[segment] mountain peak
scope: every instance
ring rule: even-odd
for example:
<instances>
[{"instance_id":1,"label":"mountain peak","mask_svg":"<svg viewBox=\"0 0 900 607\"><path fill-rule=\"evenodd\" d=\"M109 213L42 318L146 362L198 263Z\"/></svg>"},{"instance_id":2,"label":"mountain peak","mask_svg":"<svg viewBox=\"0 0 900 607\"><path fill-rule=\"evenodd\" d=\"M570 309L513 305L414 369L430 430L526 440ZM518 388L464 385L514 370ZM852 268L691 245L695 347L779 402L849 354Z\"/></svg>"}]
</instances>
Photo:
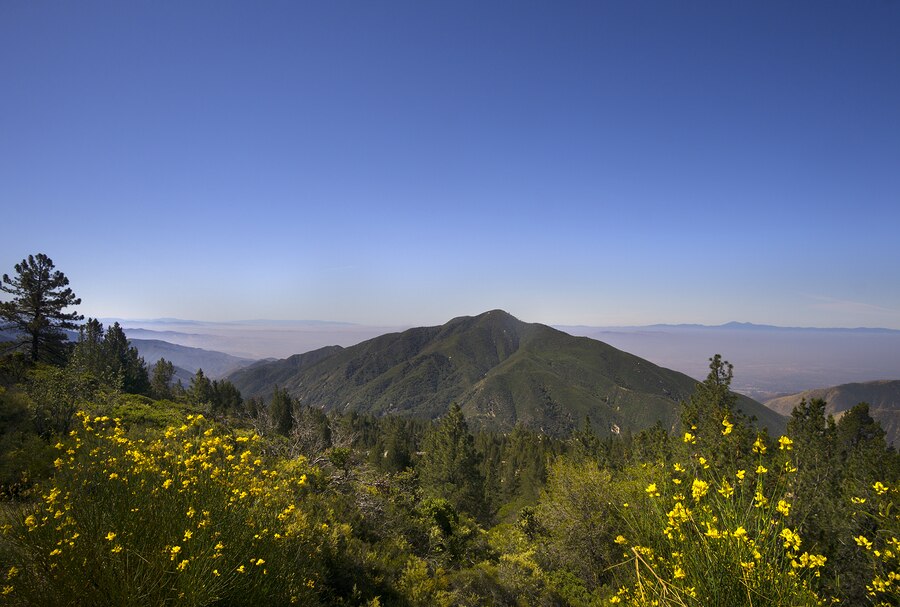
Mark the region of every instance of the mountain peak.
<instances>
[{"instance_id":1,"label":"mountain peak","mask_svg":"<svg viewBox=\"0 0 900 607\"><path fill-rule=\"evenodd\" d=\"M661 420L669 428L678 423L678 403L692 394L697 382L687 376L661 367L592 339L574 337L545 325L522 322L503 310L491 310L475 316L459 316L440 326L415 328L374 338L298 367L289 360L258 364L229 378L246 396L268 396L273 378L305 405L335 410L434 418L444 414L453 402L459 404L470 421L479 426L508 432L519 424L553 435L566 435L589 418L597 431L607 433L614 427L638 431ZM748 414L755 414L773 429L783 427L783 419L747 398L740 401Z\"/></svg>"}]
</instances>

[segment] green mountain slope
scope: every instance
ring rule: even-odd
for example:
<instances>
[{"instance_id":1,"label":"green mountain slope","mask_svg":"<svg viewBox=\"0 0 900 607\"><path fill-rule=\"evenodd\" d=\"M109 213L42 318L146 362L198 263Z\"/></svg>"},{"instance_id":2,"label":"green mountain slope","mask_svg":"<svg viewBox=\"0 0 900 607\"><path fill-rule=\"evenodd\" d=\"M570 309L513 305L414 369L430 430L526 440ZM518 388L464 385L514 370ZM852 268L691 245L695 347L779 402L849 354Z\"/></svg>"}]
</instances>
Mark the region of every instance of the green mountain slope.
<instances>
[{"instance_id":1,"label":"green mountain slope","mask_svg":"<svg viewBox=\"0 0 900 607\"><path fill-rule=\"evenodd\" d=\"M886 433L886 441L900 446L900 380L884 380L877 381L845 384L833 387L811 390L767 401L764 405L781 414L789 416L791 412L803 399L810 400L817 398L827 401L826 412L837 417L862 401L870 404L870 415L881 424Z\"/></svg>"},{"instance_id":2,"label":"green mountain slope","mask_svg":"<svg viewBox=\"0 0 900 607\"><path fill-rule=\"evenodd\" d=\"M268 396L276 383L308 405L347 411L352 410L379 415L394 414L432 418L442 415L454 401L460 404L470 421L490 429L509 430L519 423L550 434L564 434L581 425L588 415L597 431L604 433L645 428L660 420L669 428L678 422L678 403L692 393L697 382L684 374L665 369L596 340L572 336L547 326L522 322L502 311L496 310L473 317L458 317L441 326L416 328L375 338L349 348L339 349L301 365L296 358L256 364L228 377L247 396ZM741 396L740 407L776 432L783 428L785 419L752 400Z\"/></svg>"}]
</instances>

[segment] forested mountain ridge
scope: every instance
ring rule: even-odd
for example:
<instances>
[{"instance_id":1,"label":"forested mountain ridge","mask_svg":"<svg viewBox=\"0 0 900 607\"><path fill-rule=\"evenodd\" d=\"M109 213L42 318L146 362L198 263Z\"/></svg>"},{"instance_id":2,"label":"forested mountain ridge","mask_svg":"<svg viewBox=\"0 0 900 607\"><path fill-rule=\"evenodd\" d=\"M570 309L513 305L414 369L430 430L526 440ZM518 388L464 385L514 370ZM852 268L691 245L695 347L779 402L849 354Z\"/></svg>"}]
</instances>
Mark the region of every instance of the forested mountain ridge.
<instances>
[{"instance_id":1,"label":"forested mountain ridge","mask_svg":"<svg viewBox=\"0 0 900 607\"><path fill-rule=\"evenodd\" d=\"M400 333L383 335L351 347L324 349L274 362L261 362L228 376L246 397L270 395L277 384L306 405L332 410L435 418L445 413L453 401L459 404L469 420L484 428L506 431L520 424L553 435L564 435L581 426L587 416L596 431L603 434L646 428L660 421L668 428L676 426L679 402L692 394L697 381L592 339L574 336L541 324L525 323L498 309L472 317L457 317L440 326L414 328ZM785 419L747 397L740 397L738 406L774 431L783 430Z\"/></svg>"},{"instance_id":2,"label":"forested mountain ridge","mask_svg":"<svg viewBox=\"0 0 900 607\"><path fill-rule=\"evenodd\" d=\"M837 417L857 404L863 402L868 402L870 415L881 424L886 434L886 440L889 444L900 445L900 380L883 380L867 382L853 383L806 391L766 401L764 404L776 412L787 415L803 400L823 399L826 403L826 413Z\"/></svg>"}]
</instances>

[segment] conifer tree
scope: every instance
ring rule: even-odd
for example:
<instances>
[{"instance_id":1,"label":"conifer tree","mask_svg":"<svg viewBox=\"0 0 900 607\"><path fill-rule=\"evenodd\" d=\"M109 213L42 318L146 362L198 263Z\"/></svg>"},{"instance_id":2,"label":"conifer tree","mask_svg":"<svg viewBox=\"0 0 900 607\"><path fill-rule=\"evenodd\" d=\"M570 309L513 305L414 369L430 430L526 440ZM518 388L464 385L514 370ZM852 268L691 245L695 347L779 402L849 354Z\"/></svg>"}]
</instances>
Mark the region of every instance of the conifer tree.
<instances>
[{"instance_id":1,"label":"conifer tree","mask_svg":"<svg viewBox=\"0 0 900 607\"><path fill-rule=\"evenodd\" d=\"M106 357L114 371L119 375L121 382L121 387L124 392L138 394L145 394L149 392L150 385L146 366L143 359L139 355L137 349L131 345L117 321L107 331L104 341L104 348Z\"/></svg>"},{"instance_id":2,"label":"conifer tree","mask_svg":"<svg viewBox=\"0 0 900 607\"><path fill-rule=\"evenodd\" d=\"M419 472L423 489L432 496L445 498L457 509L477 516L484 515L484 481L479 469L479 458L474 445L474 438L470 432L460 407L454 404L436 427L427 434L424 443L424 454L420 463Z\"/></svg>"},{"instance_id":3,"label":"conifer tree","mask_svg":"<svg viewBox=\"0 0 900 607\"><path fill-rule=\"evenodd\" d=\"M710 358L710 371L705 380L697 385L688 402L682 403L681 420L685 445L689 450L693 450L692 445L699 444L705 457L717 466L731 465L746 456L754 433L746 416L736 409L737 395L729 390L733 376L733 365L722 359L721 355L717 354Z\"/></svg>"},{"instance_id":4,"label":"conifer tree","mask_svg":"<svg viewBox=\"0 0 900 607\"><path fill-rule=\"evenodd\" d=\"M115 389L134 394L147 394L151 388L146 367L136 348L131 345L118 322L104 332L103 324L91 317L80 329L79 339L74 348L70 364L79 371L89 373L102 383Z\"/></svg>"},{"instance_id":5,"label":"conifer tree","mask_svg":"<svg viewBox=\"0 0 900 607\"><path fill-rule=\"evenodd\" d=\"M171 383L174 376L174 364L164 358L160 358L155 364L152 369L150 381L151 387L151 392L155 398L162 399L167 398L171 398L172 394Z\"/></svg>"},{"instance_id":6,"label":"conifer tree","mask_svg":"<svg viewBox=\"0 0 900 607\"><path fill-rule=\"evenodd\" d=\"M293 427L293 401L286 389L280 389L276 387L274 391L269 405L270 417L275 426L275 430L280 434L287 436L290 434Z\"/></svg>"},{"instance_id":7,"label":"conifer tree","mask_svg":"<svg viewBox=\"0 0 900 607\"><path fill-rule=\"evenodd\" d=\"M194 376L191 378L190 385L188 389L189 399L196 404L210 404L213 400L213 389L210 381L203 372L202 369L198 369Z\"/></svg>"},{"instance_id":8,"label":"conifer tree","mask_svg":"<svg viewBox=\"0 0 900 607\"><path fill-rule=\"evenodd\" d=\"M17 345L27 346L32 362L43 361L59 364L65 362L67 337L64 331L77 328L76 322L84 318L76 312L64 312L65 308L81 304L81 299L76 297L69 285L69 279L60 271L54 269L53 260L41 253L30 256L15 266L16 276L12 278L4 273L0 290L13 296L12 301L0 302L0 329L13 329L22 335Z\"/></svg>"}]
</instances>

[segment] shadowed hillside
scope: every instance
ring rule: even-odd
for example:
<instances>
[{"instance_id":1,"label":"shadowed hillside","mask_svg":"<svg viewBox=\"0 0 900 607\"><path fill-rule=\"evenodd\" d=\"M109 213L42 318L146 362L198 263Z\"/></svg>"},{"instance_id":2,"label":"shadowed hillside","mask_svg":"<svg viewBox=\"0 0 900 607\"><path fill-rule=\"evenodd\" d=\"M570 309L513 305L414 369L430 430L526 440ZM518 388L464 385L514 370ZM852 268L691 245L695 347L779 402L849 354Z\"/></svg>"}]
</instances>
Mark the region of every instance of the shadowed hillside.
<instances>
[{"instance_id":1,"label":"shadowed hillside","mask_svg":"<svg viewBox=\"0 0 900 607\"><path fill-rule=\"evenodd\" d=\"M827 401L826 412L837 417L860 402L865 402L870 405L869 412L873 419L877 420L886 432L886 441L900 446L900 380L885 380L859 383L850 383L832 387L806 391L796 394L774 399L766 402L766 406L783 415L790 415L791 411L803 400L821 399Z\"/></svg>"},{"instance_id":2,"label":"shadowed hillside","mask_svg":"<svg viewBox=\"0 0 900 607\"><path fill-rule=\"evenodd\" d=\"M148 367L152 367L160 358L164 358L180 368L192 374L201 368L210 379L218 379L252 363L252 360L236 357L225 353L178 345L159 340L129 339L131 345L136 348Z\"/></svg>"},{"instance_id":3,"label":"shadowed hillside","mask_svg":"<svg viewBox=\"0 0 900 607\"><path fill-rule=\"evenodd\" d=\"M441 326L417 328L378 337L348 348L324 349L274 362L259 362L228 377L246 396L268 396L277 384L308 405L334 410L434 418L444 414L452 402L460 403L468 419L484 427L507 431L520 424L551 434L564 434L581 425L587 415L599 433L642 429L660 421L672 428L678 419L678 403L692 393L697 381L683 374L666 369L595 340L571 335L544 325L525 323L497 309L474 317L458 317ZM749 398L740 397L739 406L776 432L783 427L784 419Z\"/></svg>"}]
</instances>

